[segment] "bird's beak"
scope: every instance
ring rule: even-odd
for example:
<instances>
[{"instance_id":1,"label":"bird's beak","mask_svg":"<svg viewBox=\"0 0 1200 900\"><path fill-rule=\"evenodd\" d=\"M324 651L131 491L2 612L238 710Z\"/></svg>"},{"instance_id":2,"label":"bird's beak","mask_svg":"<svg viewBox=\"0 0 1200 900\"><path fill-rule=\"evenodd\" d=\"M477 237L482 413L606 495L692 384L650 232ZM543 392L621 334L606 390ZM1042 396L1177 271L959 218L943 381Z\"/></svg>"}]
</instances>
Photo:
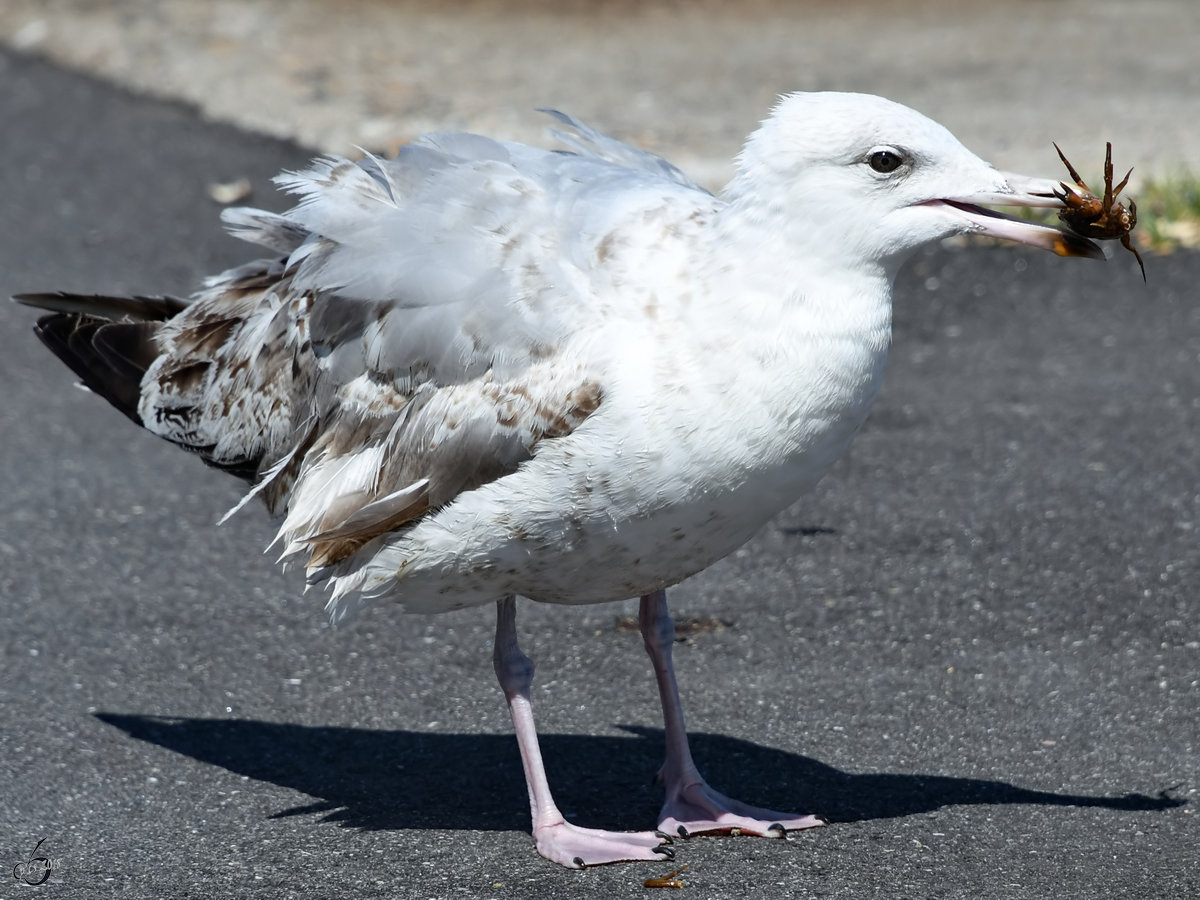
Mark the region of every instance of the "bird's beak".
<instances>
[{"instance_id":1,"label":"bird's beak","mask_svg":"<svg viewBox=\"0 0 1200 900\"><path fill-rule=\"evenodd\" d=\"M1103 259L1105 254L1098 244L1074 233L999 213L983 206L1010 206L1060 208L1064 205L1055 192L1062 192L1061 184L1056 181L1010 173L999 173L1006 184L999 189L958 198L949 198L931 202L946 206L967 225L966 232L1025 244L1052 252L1058 255Z\"/></svg>"}]
</instances>

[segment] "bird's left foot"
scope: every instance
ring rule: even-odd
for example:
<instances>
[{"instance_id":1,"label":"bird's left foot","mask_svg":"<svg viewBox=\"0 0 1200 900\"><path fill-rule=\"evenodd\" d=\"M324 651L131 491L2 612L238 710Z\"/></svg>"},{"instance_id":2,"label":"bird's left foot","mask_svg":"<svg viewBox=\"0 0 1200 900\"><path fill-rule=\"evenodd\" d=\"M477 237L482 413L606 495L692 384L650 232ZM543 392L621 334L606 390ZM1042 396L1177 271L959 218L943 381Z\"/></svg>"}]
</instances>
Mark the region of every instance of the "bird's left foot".
<instances>
[{"instance_id":1,"label":"bird's left foot","mask_svg":"<svg viewBox=\"0 0 1200 900\"><path fill-rule=\"evenodd\" d=\"M824 820L814 815L797 815L755 807L727 797L700 780L691 782L676 790L669 790L667 799L660 814L659 829L666 834L684 837L705 834L740 834L780 838L785 837L787 832L825 825Z\"/></svg>"}]
</instances>

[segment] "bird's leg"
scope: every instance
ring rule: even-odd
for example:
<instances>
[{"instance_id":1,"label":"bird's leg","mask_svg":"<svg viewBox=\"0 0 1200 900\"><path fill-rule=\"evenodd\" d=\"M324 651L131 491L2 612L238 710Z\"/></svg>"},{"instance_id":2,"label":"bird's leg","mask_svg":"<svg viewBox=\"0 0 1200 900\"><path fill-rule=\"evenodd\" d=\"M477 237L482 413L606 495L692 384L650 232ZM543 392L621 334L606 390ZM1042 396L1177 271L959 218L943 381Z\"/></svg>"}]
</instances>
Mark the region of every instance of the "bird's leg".
<instances>
[{"instance_id":1,"label":"bird's leg","mask_svg":"<svg viewBox=\"0 0 1200 900\"><path fill-rule=\"evenodd\" d=\"M530 692L535 665L519 648L516 632L515 598L511 596L497 602L497 627L494 648L494 667L513 720L528 788L532 817L532 830L538 852L544 857L561 865L574 868L624 861L673 859L673 852L663 837L652 832L626 833L580 828L566 821L554 802L546 778L531 708Z\"/></svg>"},{"instance_id":2,"label":"bird's leg","mask_svg":"<svg viewBox=\"0 0 1200 900\"><path fill-rule=\"evenodd\" d=\"M711 788L696 768L690 750L672 659L672 647L675 635L674 626L667 607L665 590L640 598L639 623L645 646L653 664L663 709L666 750L666 759L660 774L666 790L666 798L659 819L659 829L668 834L740 833L782 838L787 831L808 828L824 824L816 816L785 813L753 807L727 797Z\"/></svg>"}]
</instances>

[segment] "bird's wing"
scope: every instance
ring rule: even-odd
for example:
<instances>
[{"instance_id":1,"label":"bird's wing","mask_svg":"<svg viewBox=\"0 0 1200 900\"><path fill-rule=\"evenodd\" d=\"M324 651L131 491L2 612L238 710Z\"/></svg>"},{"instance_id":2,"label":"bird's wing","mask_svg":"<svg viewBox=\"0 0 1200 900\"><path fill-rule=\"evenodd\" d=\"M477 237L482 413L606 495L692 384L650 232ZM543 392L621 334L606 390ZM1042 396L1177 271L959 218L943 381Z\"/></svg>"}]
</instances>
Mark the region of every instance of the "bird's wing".
<instances>
[{"instance_id":1,"label":"bird's wing","mask_svg":"<svg viewBox=\"0 0 1200 900\"><path fill-rule=\"evenodd\" d=\"M310 571L344 560L373 538L405 526L470 489L514 471L544 439L568 434L603 403L603 376L588 359L563 353L568 342L581 331L597 326L631 290L638 273L620 265L618 247L648 243L638 228L659 236L666 225L693 227L717 201L636 151L589 130L588 141L605 140L602 154L550 152L463 134L431 134L404 148L394 161L321 159L306 171L280 176L281 185L301 198L285 215L233 209L224 216L235 234L288 254L286 261L251 265L219 277L159 336L163 353L146 375L141 412L144 423L164 436L205 453L257 467L255 492L287 512L279 536L286 554L308 551Z\"/></svg>"},{"instance_id":2,"label":"bird's wing","mask_svg":"<svg viewBox=\"0 0 1200 900\"><path fill-rule=\"evenodd\" d=\"M673 164L659 156L632 146L601 132L570 115L554 109L540 109L545 113L555 118L566 127L567 131L555 129L551 133L584 156L593 156L632 170L640 171L652 176L666 179L691 190L706 192L703 188Z\"/></svg>"}]
</instances>

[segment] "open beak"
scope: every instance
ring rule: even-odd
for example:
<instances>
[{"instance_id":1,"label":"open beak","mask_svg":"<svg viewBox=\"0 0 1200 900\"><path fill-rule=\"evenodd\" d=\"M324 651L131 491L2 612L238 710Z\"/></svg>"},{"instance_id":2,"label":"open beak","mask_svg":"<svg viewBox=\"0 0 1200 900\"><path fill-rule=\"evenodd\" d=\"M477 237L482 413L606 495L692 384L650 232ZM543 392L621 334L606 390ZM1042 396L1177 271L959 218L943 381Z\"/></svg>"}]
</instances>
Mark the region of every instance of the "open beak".
<instances>
[{"instance_id":1,"label":"open beak","mask_svg":"<svg viewBox=\"0 0 1200 900\"><path fill-rule=\"evenodd\" d=\"M1071 232L1027 221L984 208L983 205L1061 208L1065 205L1054 193L1062 190L1060 182L1009 173L1000 173L1010 189L976 194L966 197L930 201L949 208L959 218L967 223L967 232L1025 244L1052 252L1058 255L1101 259L1105 258L1103 251L1095 242Z\"/></svg>"}]
</instances>

